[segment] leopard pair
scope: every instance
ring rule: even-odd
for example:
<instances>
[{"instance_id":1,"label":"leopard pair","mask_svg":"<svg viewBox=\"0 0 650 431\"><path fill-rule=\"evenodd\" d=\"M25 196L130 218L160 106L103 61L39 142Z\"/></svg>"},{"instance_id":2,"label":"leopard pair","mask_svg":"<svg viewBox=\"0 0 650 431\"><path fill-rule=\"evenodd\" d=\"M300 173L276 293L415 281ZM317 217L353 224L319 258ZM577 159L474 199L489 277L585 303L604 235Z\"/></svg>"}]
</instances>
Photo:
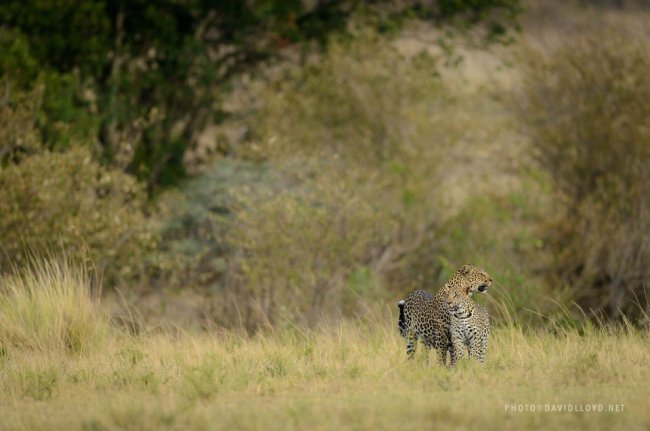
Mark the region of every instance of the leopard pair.
<instances>
[{"instance_id":1,"label":"leopard pair","mask_svg":"<svg viewBox=\"0 0 650 431\"><path fill-rule=\"evenodd\" d=\"M484 269L469 265L462 265L435 295L423 290L417 290L409 294L406 300L399 301L399 318L398 325L402 336L407 339L406 353L411 360L415 355L417 342L421 341L427 350L427 364L430 349L436 349L440 364L446 365L448 351L450 364L454 366L459 358L464 356L464 350L468 348L470 357L483 363L487 350L487 341L490 329L488 312L482 305L475 303L470 296L476 292L485 293L493 280Z\"/></svg>"}]
</instances>

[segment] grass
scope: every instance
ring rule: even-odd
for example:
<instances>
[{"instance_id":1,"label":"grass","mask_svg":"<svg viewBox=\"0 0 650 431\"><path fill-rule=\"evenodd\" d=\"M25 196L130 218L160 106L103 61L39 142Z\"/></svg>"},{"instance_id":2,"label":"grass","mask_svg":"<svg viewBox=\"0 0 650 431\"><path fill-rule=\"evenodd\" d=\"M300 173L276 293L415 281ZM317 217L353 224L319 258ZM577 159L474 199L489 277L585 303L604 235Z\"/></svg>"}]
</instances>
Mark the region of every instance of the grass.
<instances>
[{"instance_id":1,"label":"grass","mask_svg":"<svg viewBox=\"0 0 650 431\"><path fill-rule=\"evenodd\" d=\"M516 324L494 328L486 365L464 361L453 369L424 366L422 350L412 364L406 361L405 349L390 311L309 330L295 326L250 336L232 331L209 333L145 333L135 336L108 328L105 318L91 301L83 271L67 264L40 263L14 278L0 278L3 327L0 360L0 415L3 430L116 430L325 429L465 429L513 429L530 428L599 429L603 428L648 429L650 414L647 410L650 344L646 333L628 326L606 329L590 325L561 331L525 330ZM603 405L604 412L510 412L511 405ZM85 335L77 337L94 348L69 349L66 342L72 332ZM610 405L617 405L623 412L609 412Z\"/></svg>"},{"instance_id":2,"label":"grass","mask_svg":"<svg viewBox=\"0 0 650 431\"><path fill-rule=\"evenodd\" d=\"M13 276L4 276L0 278L0 351L15 350L24 350L31 354L35 351L46 352L56 352L63 351L79 353L93 348L104 340L109 331L108 321L98 309L90 291L91 279L86 268L73 265L69 259L32 259L28 267Z\"/></svg>"},{"instance_id":3,"label":"grass","mask_svg":"<svg viewBox=\"0 0 650 431\"><path fill-rule=\"evenodd\" d=\"M494 429L548 428L594 429L620 427L645 430L650 424L647 408L650 345L646 335L632 330L594 331L584 337L570 331L559 337L541 332L526 333L518 328L497 328L491 336L489 358L484 366L467 362L454 369L424 366L420 357L417 363L406 362L403 343L392 324L374 326L359 320L312 332L286 331L250 337L231 333L174 336L161 334L137 337L120 336L93 353L84 355L11 353L0 361L0 414L5 429L78 429L82 430L139 429L408 429L453 429L478 427ZM516 404L583 404L624 405L624 412L580 413L507 413L505 405Z\"/></svg>"},{"instance_id":4,"label":"grass","mask_svg":"<svg viewBox=\"0 0 650 431\"><path fill-rule=\"evenodd\" d=\"M37 261L14 277L0 277L0 343L0 414L2 429L33 430L262 429L271 430L302 429L461 429L478 427L500 429L541 428L593 429L619 427L642 430L650 426L650 414L647 409L650 344L646 333L628 326L608 329L587 325L575 329L525 330L515 322L493 329L486 365L464 361L454 369L425 365L422 350L412 364L406 361L404 340L400 338L391 311L308 330L295 326L250 336L232 331L209 333L160 332L131 335L111 327L89 292L86 271L65 261ZM572 412L511 412L512 405L603 405L604 413ZM616 405L623 412L609 412L609 405Z\"/></svg>"}]
</instances>

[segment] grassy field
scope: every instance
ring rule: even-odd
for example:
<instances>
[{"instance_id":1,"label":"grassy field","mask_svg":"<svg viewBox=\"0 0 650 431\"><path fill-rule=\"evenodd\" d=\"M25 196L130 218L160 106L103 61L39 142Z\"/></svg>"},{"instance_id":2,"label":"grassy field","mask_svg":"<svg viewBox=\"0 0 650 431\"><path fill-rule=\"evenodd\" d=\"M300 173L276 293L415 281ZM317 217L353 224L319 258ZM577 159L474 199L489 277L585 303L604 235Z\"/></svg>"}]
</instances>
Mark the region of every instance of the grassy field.
<instances>
[{"instance_id":1,"label":"grassy field","mask_svg":"<svg viewBox=\"0 0 650 431\"><path fill-rule=\"evenodd\" d=\"M91 303L82 270L60 263L44 263L18 277L0 279L2 328L0 332L0 428L10 430L63 429L67 430L222 429L472 429L562 428L567 429L648 429L650 416L647 408L650 346L647 333L624 327L607 330L588 326L577 329L535 330L514 326L494 328L486 365L464 362L454 369L424 366L422 350L418 352L417 361L409 364L391 312L363 317L311 330L296 327L249 336L237 332L187 333L178 330L129 335L111 327L104 314ZM536 409L604 409L600 412L518 412L511 409L531 409L530 404Z\"/></svg>"},{"instance_id":2,"label":"grassy field","mask_svg":"<svg viewBox=\"0 0 650 431\"><path fill-rule=\"evenodd\" d=\"M569 333L559 336L541 333L524 335L519 329L498 328L491 338L489 359L483 367L469 362L453 369L406 362L403 345L393 326L349 323L329 330L305 333L292 331L247 338L238 335L121 337L93 354L75 355L19 353L3 357L0 367L0 415L3 429L34 430L38 429L127 430L158 429L433 429L462 429L480 427L484 429L558 428L575 429L648 429L650 414L647 409L650 347L646 336L635 332L592 333L585 336ZM603 404L603 412L509 412L524 404L565 404L582 410L581 405ZM623 412L609 412L610 404L622 406Z\"/></svg>"}]
</instances>

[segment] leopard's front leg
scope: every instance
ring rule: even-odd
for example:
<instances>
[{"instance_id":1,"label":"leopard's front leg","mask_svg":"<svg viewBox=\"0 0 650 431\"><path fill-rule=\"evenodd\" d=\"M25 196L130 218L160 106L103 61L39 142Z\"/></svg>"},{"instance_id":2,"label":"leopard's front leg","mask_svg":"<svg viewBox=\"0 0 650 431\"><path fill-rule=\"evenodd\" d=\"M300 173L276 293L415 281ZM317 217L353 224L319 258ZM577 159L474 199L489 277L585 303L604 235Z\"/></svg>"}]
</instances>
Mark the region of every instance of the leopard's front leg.
<instances>
[{"instance_id":1,"label":"leopard's front leg","mask_svg":"<svg viewBox=\"0 0 650 431\"><path fill-rule=\"evenodd\" d=\"M471 357L481 363L484 363L486 357L488 345L488 341L489 329L483 333L475 335L470 342L470 357Z\"/></svg>"},{"instance_id":2,"label":"leopard's front leg","mask_svg":"<svg viewBox=\"0 0 650 431\"><path fill-rule=\"evenodd\" d=\"M461 336L455 332L452 322L451 334L450 335L451 340L450 347L450 366L454 367L459 359L461 359L464 355L465 345Z\"/></svg>"}]
</instances>

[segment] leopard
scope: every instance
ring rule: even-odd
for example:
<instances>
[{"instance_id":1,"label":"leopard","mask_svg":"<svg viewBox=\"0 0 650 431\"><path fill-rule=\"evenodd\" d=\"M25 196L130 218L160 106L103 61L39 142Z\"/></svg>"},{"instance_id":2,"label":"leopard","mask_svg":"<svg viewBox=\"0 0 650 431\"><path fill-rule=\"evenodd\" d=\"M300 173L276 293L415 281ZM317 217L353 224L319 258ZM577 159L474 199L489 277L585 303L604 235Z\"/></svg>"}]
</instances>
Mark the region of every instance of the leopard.
<instances>
[{"instance_id":1,"label":"leopard","mask_svg":"<svg viewBox=\"0 0 650 431\"><path fill-rule=\"evenodd\" d=\"M455 366L459 359L463 357L467 348L470 359L476 360L480 363L484 363L486 358L490 328L489 314L486 308L480 304L473 301L468 294L461 289L451 289L448 296L447 303L451 315L450 332L450 339L451 343L450 354L450 366Z\"/></svg>"},{"instance_id":2,"label":"leopard","mask_svg":"<svg viewBox=\"0 0 650 431\"><path fill-rule=\"evenodd\" d=\"M424 290L416 290L410 293L406 299L398 302L399 313L398 326L401 336L407 340L406 351L408 360L412 360L415 356L418 340L422 342L426 350L426 364L429 365L429 353L432 349L436 350L439 363L444 367L447 363L447 353L451 351L451 340L450 335L451 315L447 302L451 289L458 289L470 296L476 292L486 293L492 282L490 275L484 269L468 264L461 266L439 290L434 295Z\"/></svg>"}]
</instances>

